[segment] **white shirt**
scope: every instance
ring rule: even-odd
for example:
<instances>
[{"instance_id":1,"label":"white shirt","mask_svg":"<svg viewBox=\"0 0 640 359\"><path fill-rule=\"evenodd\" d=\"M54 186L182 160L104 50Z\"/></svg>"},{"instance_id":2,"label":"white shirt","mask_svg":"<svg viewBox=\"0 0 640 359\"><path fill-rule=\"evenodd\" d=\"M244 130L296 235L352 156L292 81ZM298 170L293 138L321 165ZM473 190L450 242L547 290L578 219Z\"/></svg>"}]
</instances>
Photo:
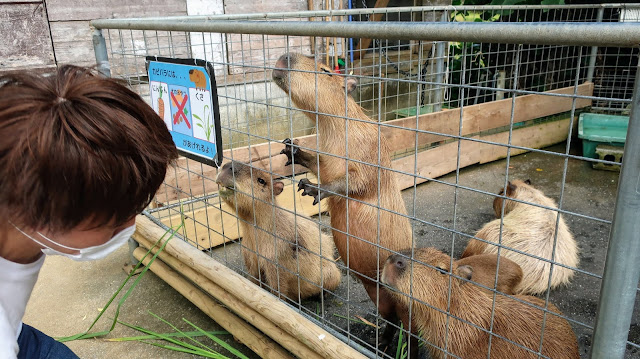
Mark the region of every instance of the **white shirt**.
<instances>
[{"instance_id":1,"label":"white shirt","mask_svg":"<svg viewBox=\"0 0 640 359\"><path fill-rule=\"evenodd\" d=\"M0 257L0 358L12 359L16 358L19 350L17 340L22 328L22 321L29 298L37 280L39 272L44 262L46 256L42 255L39 259L32 263L26 264L20 264L12 262Z\"/></svg>"}]
</instances>

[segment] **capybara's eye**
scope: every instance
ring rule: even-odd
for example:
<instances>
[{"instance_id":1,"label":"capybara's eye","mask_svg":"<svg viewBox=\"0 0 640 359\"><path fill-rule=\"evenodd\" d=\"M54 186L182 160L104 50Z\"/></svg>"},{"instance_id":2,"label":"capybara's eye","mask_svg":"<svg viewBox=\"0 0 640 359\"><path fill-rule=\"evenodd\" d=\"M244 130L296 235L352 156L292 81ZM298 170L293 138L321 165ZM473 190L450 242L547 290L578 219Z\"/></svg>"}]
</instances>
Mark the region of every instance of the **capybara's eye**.
<instances>
[{"instance_id":1,"label":"capybara's eye","mask_svg":"<svg viewBox=\"0 0 640 359\"><path fill-rule=\"evenodd\" d=\"M445 275L443 274L447 274L447 271L444 269L440 267L436 267L436 269L439 273Z\"/></svg>"},{"instance_id":2,"label":"capybara's eye","mask_svg":"<svg viewBox=\"0 0 640 359\"><path fill-rule=\"evenodd\" d=\"M332 76L332 72L324 68L321 68L322 71L329 74L329 76Z\"/></svg>"},{"instance_id":3,"label":"capybara's eye","mask_svg":"<svg viewBox=\"0 0 640 359\"><path fill-rule=\"evenodd\" d=\"M258 183L262 185L265 185L266 183L266 181L264 179L260 178L258 178Z\"/></svg>"}]
</instances>

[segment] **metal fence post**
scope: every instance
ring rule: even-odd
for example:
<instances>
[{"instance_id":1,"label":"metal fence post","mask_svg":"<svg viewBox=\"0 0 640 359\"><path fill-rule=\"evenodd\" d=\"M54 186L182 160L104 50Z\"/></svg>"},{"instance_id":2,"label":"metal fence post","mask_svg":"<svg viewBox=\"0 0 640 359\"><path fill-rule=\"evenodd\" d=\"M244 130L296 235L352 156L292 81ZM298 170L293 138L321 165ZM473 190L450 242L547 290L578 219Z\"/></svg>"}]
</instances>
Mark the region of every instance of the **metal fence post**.
<instances>
[{"instance_id":1,"label":"metal fence post","mask_svg":"<svg viewBox=\"0 0 640 359\"><path fill-rule=\"evenodd\" d=\"M618 186L618 192L601 288L591 353L591 359L608 359L623 358L625 353L627 338L634 306L638 282L640 277L640 69L637 69L632 106L624 151L623 163Z\"/></svg>"},{"instance_id":2,"label":"metal fence post","mask_svg":"<svg viewBox=\"0 0 640 359\"><path fill-rule=\"evenodd\" d=\"M109 61L108 60L108 56L105 39L103 36L101 29L94 29L92 37L94 50L96 61L98 71L107 77L111 77Z\"/></svg>"},{"instance_id":3,"label":"metal fence post","mask_svg":"<svg viewBox=\"0 0 640 359\"><path fill-rule=\"evenodd\" d=\"M433 108L434 112L438 112L442 109L443 95L443 89L440 85L444 80L444 65L445 47L448 42L444 41L439 41L436 46L436 80L435 80L437 84L435 89L434 104ZM448 10L443 10L441 17L441 22L447 22L448 20L449 14Z\"/></svg>"},{"instance_id":4,"label":"metal fence post","mask_svg":"<svg viewBox=\"0 0 640 359\"><path fill-rule=\"evenodd\" d=\"M596 61L597 56L598 46L592 46L591 48L591 52L588 67L587 77L587 81L591 82L593 79ZM597 22L602 22L603 20L604 8L600 7L598 10L597 18Z\"/></svg>"}]
</instances>

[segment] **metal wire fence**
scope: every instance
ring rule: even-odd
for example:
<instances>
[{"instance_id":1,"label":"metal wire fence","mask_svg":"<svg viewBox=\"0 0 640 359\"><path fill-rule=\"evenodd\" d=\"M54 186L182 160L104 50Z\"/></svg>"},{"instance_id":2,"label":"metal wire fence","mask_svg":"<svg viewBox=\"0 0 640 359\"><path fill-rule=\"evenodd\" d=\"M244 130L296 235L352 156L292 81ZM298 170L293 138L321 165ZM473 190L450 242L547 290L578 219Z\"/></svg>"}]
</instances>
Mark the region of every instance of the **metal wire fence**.
<instances>
[{"instance_id":1,"label":"metal wire fence","mask_svg":"<svg viewBox=\"0 0 640 359\"><path fill-rule=\"evenodd\" d=\"M425 311L445 313L444 337L455 338L462 325L487 334L494 351L505 341L534 357L548 357L541 349L554 317L567 320L577 337L582 358L592 349L597 304L612 300L600 287L620 282L620 268L637 267L637 254L627 252L632 244L611 246L608 233L615 232L614 210L625 213L614 200L617 184L626 189L617 171L597 171L593 167L619 168L622 156L614 157L615 150L601 145L594 154L586 155L577 138L579 115L597 114L630 116L638 56L640 7L630 5L581 6L461 7L421 7L94 21L98 41L103 35L107 58L97 55L99 67L124 80L150 102L145 56L200 58L211 62L216 70L225 160L248 163L253 169L250 180L265 172L271 181L283 181L283 191L279 196L259 197L255 182L246 191L236 187L236 194L253 197L253 208L271 208L248 219L218 196L217 169L186 159L177 161L146 214L162 225L172 227L186 217L183 238L231 268L255 280L276 295L284 298L282 278L268 283L263 272L252 273L245 264L247 252L281 272L297 277L297 283L319 284L301 274L300 255L292 257L294 269L281 257L275 258L245 243L247 228L266 235L275 242L292 240L275 227L276 216L291 217L295 246L310 215L317 239L328 234L354 242L366 241L381 258L364 258L377 263L377 273L358 273L348 246L336 262L343 275L341 285L317 298L287 297L289 303L371 357L395 357L395 349L384 351L379 340L385 326L400 326L382 317L360 281L373 281L376 293L399 288L380 276L388 253L407 256L412 280L407 291L411 331L403 327L404 337L412 337L424 344L421 349L435 357L462 357L454 340L435 341L425 333ZM540 302L503 293L491 287L489 324L479 324L452 309L457 298L454 281L464 281L464 276L449 269L473 238L500 253L519 254L528 263L547 263L546 271L568 271L574 278L566 285L537 293ZM318 167L286 166L281 140L297 138L300 150L341 163L334 170L361 166L375 168L374 177L366 179L379 199L370 200L348 190L362 180L351 170L346 173L346 191L336 191L333 198L317 207L296 190L305 178L315 183L335 176ZM510 199L528 205L526 218L515 219L515 227L539 226L528 217L554 217L543 230L550 234L550 253L538 248L524 249L507 241L507 232L514 221L506 206L510 181L530 178L534 186L555 201L536 201L531 197ZM506 299L539 311L543 320L534 345L526 345L500 331L496 323ZM278 59L286 53L300 53L315 60L313 68L291 69L287 79L303 75L315 95L307 109L296 105L296 94L283 91L271 80ZM633 310L638 277L626 292L628 312L615 319L631 329L625 342L594 338L593 351L623 353L624 357L640 357L639 305ZM437 305L431 296L423 295L429 283L420 270L438 266L418 253L423 247L434 247L452 256L444 271L450 279ZM389 230L380 218L391 215L411 225L408 253L383 245L379 234ZM381 197L387 171L399 185L406 210L389 207ZM356 90L327 93L321 89L325 77L357 80ZM564 221L578 243L579 261L564 261L563 236ZM336 226L336 216L345 216L361 207L368 208L369 218L355 218L345 226ZM498 230L494 242L477 231L494 218L493 200ZM343 123L340 132L327 134L322 122L329 118ZM375 137L356 138L360 123L375 126ZM378 153L366 160L355 154L370 141ZM344 109L351 96L363 110L364 119ZM326 249L304 253L330 260L339 256ZM337 153L322 143L329 135L344 146ZM431 24L414 22L438 21L443 32L425 35ZM359 237L360 225L373 228L373 238ZM340 198L351 203L346 211L334 210ZM637 178L637 164L632 163L626 172L630 179ZM371 29L387 26L388 36L374 35ZM506 26L526 21L520 33ZM324 103L343 104L331 114ZM599 317L598 326L614 325L610 321ZM619 248L625 255L617 258L610 247ZM589 26L565 27L587 21ZM574 32L562 38L564 28ZM461 26L445 28L452 21ZM532 269L519 262L525 272Z\"/></svg>"}]
</instances>

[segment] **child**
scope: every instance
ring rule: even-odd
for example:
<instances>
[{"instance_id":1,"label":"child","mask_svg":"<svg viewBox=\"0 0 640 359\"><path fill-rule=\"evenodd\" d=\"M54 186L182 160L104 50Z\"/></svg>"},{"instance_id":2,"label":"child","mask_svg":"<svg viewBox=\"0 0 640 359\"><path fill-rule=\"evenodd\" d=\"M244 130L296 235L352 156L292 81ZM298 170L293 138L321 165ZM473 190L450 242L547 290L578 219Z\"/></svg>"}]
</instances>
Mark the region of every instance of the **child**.
<instances>
[{"instance_id":1,"label":"child","mask_svg":"<svg viewBox=\"0 0 640 359\"><path fill-rule=\"evenodd\" d=\"M135 218L149 203L165 177L167 166L177 158L177 151L164 122L137 94L113 80L102 76L92 70L73 66L62 66L51 76L39 76L23 72L0 76L0 273L0 358L78 358L65 345L21 322L29 298L46 255L62 255L77 260L93 260L103 258L126 241L135 229Z\"/></svg>"}]
</instances>

